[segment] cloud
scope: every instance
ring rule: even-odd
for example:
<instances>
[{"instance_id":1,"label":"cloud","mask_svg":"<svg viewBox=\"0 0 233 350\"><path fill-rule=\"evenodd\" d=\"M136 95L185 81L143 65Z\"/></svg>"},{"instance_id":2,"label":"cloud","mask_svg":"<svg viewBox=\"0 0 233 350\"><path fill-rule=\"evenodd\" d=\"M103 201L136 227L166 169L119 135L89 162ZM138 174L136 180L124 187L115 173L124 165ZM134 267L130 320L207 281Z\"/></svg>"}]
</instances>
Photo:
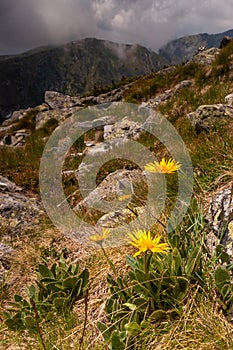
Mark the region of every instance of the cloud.
<instances>
[{"instance_id":1,"label":"cloud","mask_svg":"<svg viewBox=\"0 0 233 350\"><path fill-rule=\"evenodd\" d=\"M232 22L233 4L232 0L187 0L143 0L66 0L1 0L0 5L0 54L17 53L40 45L57 44L86 37L94 37L126 43L138 43L156 50L168 41L180 36L203 32L215 33L224 31L232 28Z\"/></svg>"}]
</instances>

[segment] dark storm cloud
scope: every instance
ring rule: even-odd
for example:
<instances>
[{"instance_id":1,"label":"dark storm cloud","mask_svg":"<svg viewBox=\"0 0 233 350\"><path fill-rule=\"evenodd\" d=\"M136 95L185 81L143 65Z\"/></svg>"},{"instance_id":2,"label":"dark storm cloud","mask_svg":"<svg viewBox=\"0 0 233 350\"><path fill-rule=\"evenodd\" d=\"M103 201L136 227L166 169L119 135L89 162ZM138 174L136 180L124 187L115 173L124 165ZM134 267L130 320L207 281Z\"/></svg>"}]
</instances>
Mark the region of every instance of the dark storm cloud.
<instances>
[{"instance_id":1,"label":"dark storm cloud","mask_svg":"<svg viewBox=\"0 0 233 350\"><path fill-rule=\"evenodd\" d=\"M89 0L0 0L0 53L16 53L37 46L49 44L56 44L91 36L120 42L139 43L156 49L168 41L180 36L203 32L216 33L232 28L233 0L191 0L97 0L93 1Z\"/></svg>"}]
</instances>

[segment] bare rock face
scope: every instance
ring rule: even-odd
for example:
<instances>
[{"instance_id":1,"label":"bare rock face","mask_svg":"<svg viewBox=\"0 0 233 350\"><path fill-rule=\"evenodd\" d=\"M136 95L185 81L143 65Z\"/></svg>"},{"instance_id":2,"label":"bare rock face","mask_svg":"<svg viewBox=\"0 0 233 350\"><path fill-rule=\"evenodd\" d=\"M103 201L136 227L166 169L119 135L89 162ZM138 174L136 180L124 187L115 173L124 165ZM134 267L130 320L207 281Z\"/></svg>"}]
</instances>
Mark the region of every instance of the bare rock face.
<instances>
[{"instance_id":1,"label":"bare rock face","mask_svg":"<svg viewBox=\"0 0 233 350\"><path fill-rule=\"evenodd\" d=\"M233 262L233 181L229 185L221 189L214 195L210 204L209 210L207 216L210 226L211 231L208 236L207 239L210 249L214 249L217 244L222 244Z\"/></svg>"},{"instance_id":2,"label":"bare rock face","mask_svg":"<svg viewBox=\"0 0 233 350\"><path fill-rule=\"evenodd\" d=\"M212 105L203 105L198 107L196 111L188 114L187 116L198 133L199 132L204 131L208 132L210 130L215 128L220 123L227 123L228 118L233 118L233 108L227 105L221 104L214 104Z\"/></svg>"}]
</instances>

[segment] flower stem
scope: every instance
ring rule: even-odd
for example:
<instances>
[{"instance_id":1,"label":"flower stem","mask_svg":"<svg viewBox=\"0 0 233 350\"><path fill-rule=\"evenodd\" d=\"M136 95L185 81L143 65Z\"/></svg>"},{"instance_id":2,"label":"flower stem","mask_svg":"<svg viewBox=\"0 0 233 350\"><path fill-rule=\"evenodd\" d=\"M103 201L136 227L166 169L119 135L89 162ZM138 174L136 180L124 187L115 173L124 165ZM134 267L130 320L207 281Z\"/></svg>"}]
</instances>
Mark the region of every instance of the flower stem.
<instances>
[{"instance_id":1,"label":"flower stem","mask_svg":"<svg viewBox=\"0 0 233 350\"><path fill-rule=\"evenodd\" d=\"M109 258L103 246L101 244L101 248L106 259L113 272L115 275L116 276L117 276L117 272L115 267L113 263Z\"/></svg>"}]
</instances>

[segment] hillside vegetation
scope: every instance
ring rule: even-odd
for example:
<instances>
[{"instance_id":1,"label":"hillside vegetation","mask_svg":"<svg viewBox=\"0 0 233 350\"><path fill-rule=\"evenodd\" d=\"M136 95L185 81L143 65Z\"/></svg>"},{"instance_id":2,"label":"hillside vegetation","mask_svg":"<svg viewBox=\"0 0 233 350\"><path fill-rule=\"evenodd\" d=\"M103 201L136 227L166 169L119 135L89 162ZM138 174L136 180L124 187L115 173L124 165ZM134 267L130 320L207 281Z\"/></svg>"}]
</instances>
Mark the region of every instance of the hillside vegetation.
<instances>
[{"instance_id":1,"label":"hillside vegetation","mask_svg":"<svg viewBox=\"0 0 233 350\"><path fill-rule=\"evenodd\" d=\"M233 41L223 49L211 64L203 65L193 62L179 65L167 71L152 72L148 75L136 78L123 94L123 101L139 104L147 102L173 88L182 81L191 80L191 84L185 87L159 105L158 110L175 126L189 150L194 172L194 183L193 196L186 216L174 232L166 233L166 224L177 194L177 169L172 173L166 175L168 197L163 215L151 229L151 235L132 237L132 231L123 247L107 248L103 245L110 233L106 230L90 239L95 242L98 249L85 247L58 232L45 215L38 226L11 238L10 244L18 250L11 267L1 286L1 327L2 349L41 349L45 350L92 349L130 350L163 349L229 350L233 348L233 267L232 256L224 250L221 240L211 252L206 241L211 226L206 217L211 198L219 188L224 188L233 181L233 118L229 116L212 125L209 129L197 130L191 123L186 114L193 112L201 105L225 104L225 96L233 92ZM38 179L40 159L48 136L58 124L52 119L41 129L35 129L36 110L30 112L15 124L15 129L23 128L31 132L25 140L25 146L16 148L0 146L0 164L1 174L21 186L28 195L39 195ZM143 144L160 159L170 157L169 153L159 141L144 132L137 141ZM106 163L97 174L97 183L101 182L107 175L121 168L132 170L136 165L126 161L117 160ZM70 154L83 152L84 144L83 139L73 145L64 165L65 170L78 168L83 157L72 158ZM76 181L71 174L63 183L67 197L77 190ZM135 207L129 207L135 216ZM95 221L95 213L89 219ZM5 237L4 227L0 232ZM146 191L142 184L141 192ZM223 238L226 226L221 234Z\"/></svg>"}]
</instances>

